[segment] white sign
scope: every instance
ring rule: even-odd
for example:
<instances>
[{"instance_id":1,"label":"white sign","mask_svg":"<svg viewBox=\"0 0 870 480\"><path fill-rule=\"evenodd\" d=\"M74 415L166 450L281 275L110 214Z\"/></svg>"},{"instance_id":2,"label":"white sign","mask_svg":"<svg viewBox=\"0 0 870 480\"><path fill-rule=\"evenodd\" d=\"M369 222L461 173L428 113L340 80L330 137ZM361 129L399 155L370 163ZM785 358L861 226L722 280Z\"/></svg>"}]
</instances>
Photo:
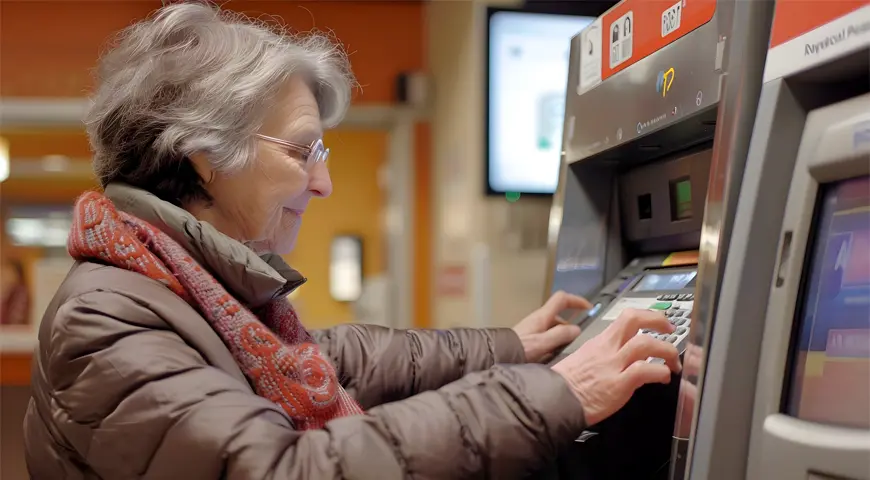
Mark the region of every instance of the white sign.
<instances>
[{"instance_id":1,"label":"white sign","mask_svg":"<svg viewBox=\"0 0 870 480\"><path fill-rule=\"evenodd\" d=\"M578 95L585 92L601 83L602 79L602 23L600 17L581 33L580 58L580 75L579 84L577 90Z\"/></svg>"},{"instance_id":2,"label":"white sign","mask_svg":"<svg viewBox=\"0 0 870 480\"><path fill-rule=\"evenodd\" d=\"M663 12L661 18L661 37L663 38L679 29L681 24L682 0L681 0Z\"/></svg>"},{"instance_id":3,"label":"white sign","mask_svg":"<svg viewBox=\"0 0 870 480\"><path fill-rule=\"evenodd\" d=\"M767 82L799 72L830 61L836 58L863 48L870 43L870 6L865 6L815 29L779 45L768 51L763 80Z\"/></svg>"},{"instance_id":4,"label":"white sign","mask_svg":"<svg viewBox=\"0 0 870 480\"><path fill-rule=\"evenodd\" d=\"M629 11L611 24L610 30L607 34L610 40L610 68L614 68L631 58L633 47L633 35L634 23L633 25L633 11Z\"/></svg>"}]
</instances>

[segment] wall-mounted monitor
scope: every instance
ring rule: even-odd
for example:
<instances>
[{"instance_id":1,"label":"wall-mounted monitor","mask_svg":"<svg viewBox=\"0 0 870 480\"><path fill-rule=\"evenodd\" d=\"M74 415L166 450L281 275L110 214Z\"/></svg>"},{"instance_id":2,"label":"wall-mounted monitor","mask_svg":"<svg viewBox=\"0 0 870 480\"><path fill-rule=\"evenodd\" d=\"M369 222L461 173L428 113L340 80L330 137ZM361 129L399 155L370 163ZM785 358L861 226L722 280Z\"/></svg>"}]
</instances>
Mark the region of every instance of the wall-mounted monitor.
<instances>
[{"instance_id":1,"label":"wall-mounted monitor","mask_svg":"<svg viewBox=\"0 0 870 480\"><path fill-rule=\"evenodd\" d=\"M551 194L555 192L558 182L571 39L598 17L600 6L594 6L587 16L509 10L490 8L488 12L487 35L486 170L486 189L488 194L520 193L525 194Z\"/></svg>"}]
</instances>

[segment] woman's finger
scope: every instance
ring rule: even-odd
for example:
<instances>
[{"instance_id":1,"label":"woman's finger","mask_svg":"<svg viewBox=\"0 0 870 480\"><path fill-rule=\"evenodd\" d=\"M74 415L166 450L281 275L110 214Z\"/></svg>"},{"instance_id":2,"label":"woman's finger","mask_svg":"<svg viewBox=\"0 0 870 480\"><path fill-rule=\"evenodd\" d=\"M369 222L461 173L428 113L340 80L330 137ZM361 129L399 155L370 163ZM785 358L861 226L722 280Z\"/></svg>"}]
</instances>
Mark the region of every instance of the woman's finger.
<instances>
[{"instance_id":1,"label":"woman's finger","mask_svg":"<svg viewBox=\"0 0 870 480\"><path fill-rule=\"evenodd\" d=\"M627 342L619 352L619 355L623 362L623 368L627 368L639 361L645 361L650 357L654 357L663 359L669 370L675 372L679 372L681 368L678 349L672 344L664 341L658 340L648 335L637 335Z\"/></svg>"},{"instance_id":2,"label":"woman's finger","mask_svg":"<svg viewBox=\"0 0 870 480\"><path fill-rule=\"evenodd\" d=\"M614 325L618 331L618 337L620 341L620 345L623 345L634 337L639 330L646 329L668 334L673 332L675 328L668 320L662 312L637 309L627 309L619 315Z\"/></svg>"},{"instance_id":3,"label":"woman's finger","mask_svg":"<svg viewBox=\"0 0 870 480\"><path fill-rule=\"evenodd\" d=\"M651 363L645 361L637 361L623 371L620 379L632 393L643 385L654 383L667 384L671 382L671 372L666 365Z\"/></svg>"},{"instance_id":4,"label":"woman's finger","mask_svg":"<svg viewBox=\"0 0 870 480\"><path fill-rule=\"evenodd\" d=\"M558 291L550 297L544 306L549 318L554 318L565 310L590 309L592 306L589 301L582 297L570 294L563 291Z\"/></svg>"},{"instance_id":5,"label":"woman's finger","mask_svg":"<svg viewBox=\"0 0 870 480\"><path fill-rule=\"evenodd\" d=\"M580 335L581 331L579 326L568 324L559 324L540 334L548 346L555 348L567 345L570 343Z\"/></svg>"}]
</instances>

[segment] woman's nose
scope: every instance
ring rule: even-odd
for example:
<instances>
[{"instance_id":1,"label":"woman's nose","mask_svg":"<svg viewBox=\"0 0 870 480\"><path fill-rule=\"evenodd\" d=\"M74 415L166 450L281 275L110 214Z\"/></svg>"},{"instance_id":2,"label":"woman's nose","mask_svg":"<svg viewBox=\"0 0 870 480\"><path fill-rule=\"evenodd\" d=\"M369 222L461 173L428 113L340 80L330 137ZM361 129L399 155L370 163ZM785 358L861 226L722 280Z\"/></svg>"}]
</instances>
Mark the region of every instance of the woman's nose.
<instances>
[{"instance_id":1,"label":"woman's nose","mask_svg":"<svg viewBox=\"0 0 870 480\"><path fill-rule=\"evenodd\" d=\"M332 184L328 169L324 162L318 162L313 165L309 175L309 191L313 193L313 195L324 198L329 196L332 192Z\"/></svg>"}]
</instances>

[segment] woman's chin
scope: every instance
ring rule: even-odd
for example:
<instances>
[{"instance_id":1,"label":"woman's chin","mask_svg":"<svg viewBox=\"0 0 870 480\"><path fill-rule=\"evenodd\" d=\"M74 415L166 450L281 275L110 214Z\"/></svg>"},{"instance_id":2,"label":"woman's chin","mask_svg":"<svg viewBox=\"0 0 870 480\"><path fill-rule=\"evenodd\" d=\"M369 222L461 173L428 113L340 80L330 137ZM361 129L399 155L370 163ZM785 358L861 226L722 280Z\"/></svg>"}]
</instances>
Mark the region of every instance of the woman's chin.
<instances>
[{"instance_id":1,"label":"woman's chin","mask_svg":"<svg viewBox=\"0 0 870 480\"><path fill-rule=\"evenodd\" d=\"M268 242L269 245L268 252L279 255L287 255L291 253L296 245L296 242L298 231L297 229L290 229L287 231L282 232L275 237L272 241Z\"/></svg>"},{"instance_id":2,"label":"woman's chin","mask_svg":"<svg viewBox=\"0 0 870 480\"><path fill-rule=\"evenodd\" d=\"M295 240L290 242L283 242L276 244L275 248L269 252L279 255L289 255L293 250L295 246Z\"/></svg>"}]
</instances>

